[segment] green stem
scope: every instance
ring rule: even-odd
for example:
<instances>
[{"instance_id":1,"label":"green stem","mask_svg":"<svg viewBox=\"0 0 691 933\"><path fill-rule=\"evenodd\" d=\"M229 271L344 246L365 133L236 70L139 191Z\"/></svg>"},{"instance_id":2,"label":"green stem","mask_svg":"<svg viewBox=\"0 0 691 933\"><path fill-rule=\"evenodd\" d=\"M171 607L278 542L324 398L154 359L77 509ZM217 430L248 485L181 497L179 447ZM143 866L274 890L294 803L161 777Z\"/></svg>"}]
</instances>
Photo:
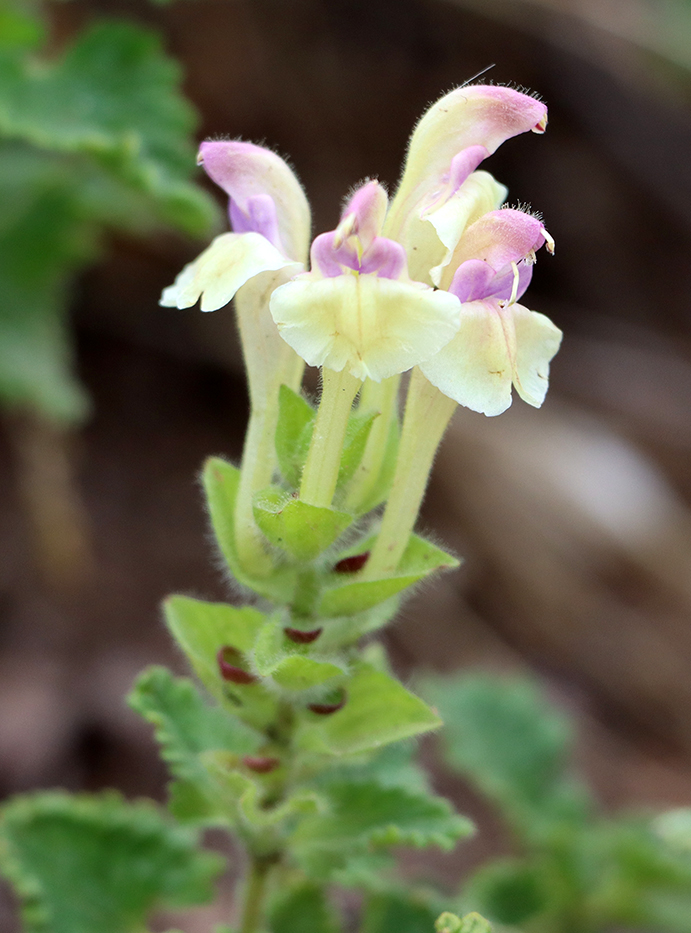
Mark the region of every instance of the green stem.
<instances>
[{"instance_id":1,"label":"green stem","mask_svg":"<svg viewBox=\"0 0 691 933\"><path fill-rule=\"evenodd\" d=\"M240 933L255 933L262 928L263 922L264 906L266 898L268 876L275 859L270 858L252 857L250 868L245 889L240 929Z\"/></svg>"},{"instance_id":2,"label":"green stem","mask_svg":"<svg viewBox=\"0 0 691 933\"><path fill-rule=\"evenodd\" d=\"M322 374L322 393L311 442L302 476L300 497L305 503L320 507L330 507L336 488L346 430L353 402L362 382L344 370L338 373L323 367Z\"/></svg>"},{"instance_id":3,"label":"green stem","mask_svg":"<svg viewBox=\"0 0 691 933\"><path fill-rule=\"evenodd\" d=\"M365 381L360 395L359 410L366 411L379 411L379 416L373 423L361 462L349 485L345 504L346 508L358 513L364 504L370 499L374 488L380 477L386 453L392 418L396 417L396 404L400 379L398 375L377 383L370 380Z\"/></svg>"},{"instance_id":4,"label":"green stem","mask_svg":"<svg viewBox=\"0 0 691 933\"><path fill-rule=\"evenodd\" d=\"M268 309L269 291L254 284L254 279L239 290L235 300L237 317L248 379L251 410L244 446L236 507L235 534L239 560L246 569L256 575L267 575L272 569L271 559L264 546L264 540L254 520L252 504L255 493L270 484L276 467L275 436L278 418L278 395L281 384L286 384L295 391L299 390L305 364L279 335Z\"/></svg>"},{"instance_id":5,"label":"green stem","mask_svg":"<svg viewBox=\"0 0 691 933\"><path fill-rule=\"evenodd\" d=\"M457 404L431 385L419 370L414 368L410 381L396 467L391 491L384 514L380 531L363 573L363 579L372 579L395 572L413 530L424 495L435 454L442 437Z\"/></svg>"}]
</instances>

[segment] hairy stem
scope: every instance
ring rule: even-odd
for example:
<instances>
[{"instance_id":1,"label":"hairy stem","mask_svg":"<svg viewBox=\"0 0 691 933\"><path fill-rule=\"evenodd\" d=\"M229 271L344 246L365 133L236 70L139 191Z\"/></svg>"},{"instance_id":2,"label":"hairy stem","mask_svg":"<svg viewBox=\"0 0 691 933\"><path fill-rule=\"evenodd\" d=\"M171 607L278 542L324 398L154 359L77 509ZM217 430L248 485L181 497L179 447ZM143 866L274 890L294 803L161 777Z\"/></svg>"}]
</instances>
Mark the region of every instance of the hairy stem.
<instances>
[{"instance_id":1,"label":"hairy stem","mask_svg":"<svg viewBox=\"0 0 691 933\"><path fill-rule=\"evenodd\" d=\"M400 376L396 375L379 383L368 380L364 383L360 396L360 411L379 411L379 416L373 423L362 459L349 485L346 500L346 508L358 512L369 502L376 485L380 478L386 453L392 418L396 417L396 405Z\"/></svg>"},{"instance_id":2,"label":"hairy stem","mask_svg":"<svg viewBox=\"0 0 691 933\"><path fill-rule=\"evenodd\" d=\"M337 372L323 367L322 373L323 387L310 447L303 472L299 497L308 504L321 507L330 507L336 487L347 425L353 401L361 385L360 381L346 371Z\"/></svg>"},{"instance_id":3,"label":"hairy stem","mask_svg":"<svg viewBox=\"0 0 691 933\"><path fill-rule=\"evenodd\" d=\"M263 857L252 857L245 888L240 927L240 933L255 933L263 927L264 912L267 890L267 881L271 868L276 862L275 858Z\"/></svg>"},{"instance_id":4,"label":"hairy stem","mask_svg":"<svg viewBox=\"0 0 691 933\"><path fill-rule=\"evenodd\" d=\"M457 404L439 391L415 367L410 380L396 468L380 531L363 574L364 579L372 579L395 571L404 552L413 529L424 495L435 454L442 437Z\"/></svg>"}]
</instances>

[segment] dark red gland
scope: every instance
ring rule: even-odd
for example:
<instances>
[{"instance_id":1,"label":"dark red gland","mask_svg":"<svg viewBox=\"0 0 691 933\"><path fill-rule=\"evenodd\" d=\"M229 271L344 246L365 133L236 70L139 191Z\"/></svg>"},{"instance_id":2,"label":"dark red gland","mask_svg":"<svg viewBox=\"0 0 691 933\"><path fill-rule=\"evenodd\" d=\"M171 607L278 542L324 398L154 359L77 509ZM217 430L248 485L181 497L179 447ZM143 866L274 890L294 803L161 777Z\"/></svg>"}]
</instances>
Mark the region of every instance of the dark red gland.
<instances>
[{"instance_id":1,"label":"dark red gland","mask_svg":"<svg viewBox=\"0 0 691 933\"><path fill-rule=\"evenodd\" d=\"M287 627L283 629L285 634L290 640L299 644L309 644L313 642L319 637L323 630L321 627L313 630L307 631L300 630L293 628Z\"/></svg>"},{"instance_id":2,"label":"dark red gland","mask_svg":"<svg viewBox=\"0 0 691 933\"><path fill-rule=\"evenodd\" d=\"M265 774L275 770L281 764L278 758L266 756L245 756L242 761L248 769L260 774Z\"/></svg>"},{"instance_id":3,"label":"dark red gland","mask_svg":"<svg viewBox=\"0 0 691 933\"><path fill-rule=\"evenodd\" d=\"M330 715L340 710L345 704L347 697L346 691L342 691L340 699L334 703L317 703L308 705L309 710L319 715Z\"/></svg>"},{"instance_id":4,"label":"dark red gland","mask_svg":"<svg viewBox=\"0 0 691 933\"><path fill-rule=\"evenodd\" d=\"M334 567L334 572L343 574L348 573L355 573L363 568L370 556L370 551L344 558L337 562Z\"/></svg>"},{"instance_id":5,"label":"dark red gland","mask_svg":"<svg viewBox=\"0 0 691 933\"><path fill-rule=\"evenodd\" d=\"M241 656L237 649L230 646L224 646L217 652L217 661L220 673L223 679L236 684L245 685L256 683L258 679L255 675L238 666L237 662L241 660Z\"/></svg>"}]
</instances>

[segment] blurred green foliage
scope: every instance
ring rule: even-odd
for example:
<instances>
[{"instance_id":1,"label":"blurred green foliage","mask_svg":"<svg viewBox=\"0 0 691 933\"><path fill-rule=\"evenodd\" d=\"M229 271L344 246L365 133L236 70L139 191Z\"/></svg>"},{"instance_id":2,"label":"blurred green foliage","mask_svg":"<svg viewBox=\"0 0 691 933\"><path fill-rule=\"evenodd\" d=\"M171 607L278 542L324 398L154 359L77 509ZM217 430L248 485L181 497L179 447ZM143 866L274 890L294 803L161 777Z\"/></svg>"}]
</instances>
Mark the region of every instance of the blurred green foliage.
<instances>
[{"instance_id":1,"label":"blurred green foliage","mask_svg":"<svg viewBox=\"0 0 691 933\"><path fill-rule=\"evenodd\" d=\"M460 899L460 908L477 910L504 929L538 933L598 933L613 929L642 930L651 933L691 933L691 816L688 810L673 811L653 818L644 814L605 815L584 784L572 778L570 763L573 730L566 717L557 712L531 681L476 674L428 682L425 692L444 720L443 743L446 761L500 808L517 845L515 855L486 863L465 883Z\"/></svg>"},{"instance_id":2,"label":"blurred green foliage","mask_svg":"<svg viewBox=\"0 0 691 933\"><path fill-rule=\"evenodd\" d=\"M191 135L195 122L194 113L180 92L180 69L164 52L156 35L132 24L102 21L86 28L70 45L56 54L47 52L49 38L39 9L5 0L0 7L0 319L0 404L36 412L60 424L79 423L88 411L88 398L73 372L73 352L67 315L73 276L100 255L107 230L141 234L165 225L195 236L207 232L215 216L213 202L188 179L195 164Z\"/></svg>"},{"instance_id":3,"label":"blurred green foliage","mask_svg":"<svg viewBox=\"0 0 691 933\"><path fill-rule=\"evenodd\" d=\"M197 832L176 825L165 811L149 801L124 802L116 792L73 796L60 791L17 797L4 807L0 851L4 871L22 897L22 917L26 933L127 933L144 930L146 919L154 908L188 906L208 901L213 893L213 882L225 863L220 856L197 850Z\"/></svg>"}]
</instances>

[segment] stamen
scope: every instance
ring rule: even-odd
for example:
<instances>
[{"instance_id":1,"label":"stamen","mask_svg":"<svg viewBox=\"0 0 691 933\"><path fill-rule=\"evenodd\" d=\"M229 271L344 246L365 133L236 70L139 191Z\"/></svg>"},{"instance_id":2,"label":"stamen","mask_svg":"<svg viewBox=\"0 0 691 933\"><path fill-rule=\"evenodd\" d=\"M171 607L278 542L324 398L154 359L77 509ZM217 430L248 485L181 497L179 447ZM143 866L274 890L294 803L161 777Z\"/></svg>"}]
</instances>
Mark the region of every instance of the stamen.
<instances>
[{"instance_id":1,"label":"stamen","mask_svg":"<svg viewBox=\"0 0 691 933\"><path fill-rule=\"evenodd\" d=\"M334 232L333 245L336 250L357 230L357 214L354 212L345 216L341 221Z\"/></svg>"},{"instance_id":2,"label":"stamen","mask_svg":"<svg viewBox=\"0 0 691 933\"><path fill-rule=\"evenodd\" d=\"M544 115L535 127L533 127L531 131L538 134L543 134L546 130L548 119L546 112Z\"/></svg>"},{"instance_id":3,"label":"stamen","mask_svg":"<svg viewBox=\"0 0 691 933\"><path fill-rule=\"evenodd\" d=\"M511 294L508 302L508 306L513 305L516 301L518 296L519 278L519 271L516 262L512 261L511 264L513 271L514 276L513 281Z\"/></svg>"},{"instance_id":4,"label":"stamen","mask_svg":"<svg viewBox=\"0 0 691 933\"><path fill-rule=\"evenodd\" d=\"M548 252L552 255L554 255L555 249L555 242L553 238L547 231L543 226L541 233L545 239L545 247Z\"/></svg>"}]
</instances>

